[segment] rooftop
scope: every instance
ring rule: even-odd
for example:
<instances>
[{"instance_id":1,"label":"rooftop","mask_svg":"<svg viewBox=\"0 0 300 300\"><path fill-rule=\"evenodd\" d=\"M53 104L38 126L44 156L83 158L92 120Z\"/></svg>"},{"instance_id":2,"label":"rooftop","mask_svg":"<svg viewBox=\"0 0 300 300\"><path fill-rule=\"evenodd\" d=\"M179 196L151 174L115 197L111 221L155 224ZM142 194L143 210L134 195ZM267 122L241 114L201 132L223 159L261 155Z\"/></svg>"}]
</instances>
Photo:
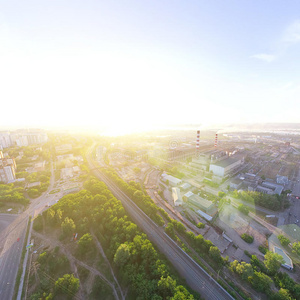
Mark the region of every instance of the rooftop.
<instances>
[{"instance_id":1,"label":"rooftop","mask_svg":"<svg viewBox=\"0 0 300 300\"><path fill-rule=\"evenodd\" d=\"M293 268L293 264L291 258L286 254L284 250L278 247L274 246L273 251L278 254L282 256L284 261L284 265L289 266L287 267Z\"/></svg>"},{"instance_id":2,"label":"rooftop","mask_svg":"<svg viewBox=\"0 0 300 300\"><path fill-rule=\"evenodd\" d=\"M190 188L191 186L189 183L185 183L181 185L181 188L186 189Z\"/></svg>"},{"instance_id":3,"label":"rooftop","mask_svg":"<svg viewBox=\"0 0 300 300\"><path fill-rule=\"evenodd\" d=\"M190 199L198 203L203 207L207 209L211 207L213 204L212 202L205 199L197 195L193 195Z\"/></svg>"},{"instance_id":4,"label":"rooftop","mask_svg":"<svg viewBox=\"0 0 300 300\"><path fill-rule=\"evenodd\" d=\"M231 183L235 184L239 184L244 181L239 178L235 178L231 180Z\"/></svg>"},{"instance_id":5,"label":"rooftop","mask_svg":"<svg viewBox=\"0 0 300 300\"><path fill-rule=\"evenodd\" d=\"M239 157L229 157L227 158L213 163L210 165L215 165L221 167L226 168L226 167L231 165L240 160L242 159Z\"/></svg>"},{"instance_id":6,"label":"rooftop","mask_svg":"<svg viewBox=\"0 0 300 300\"><path fill-rule=\"evenodd\" d=\"M183 195L188 198L192 196L193 194L194 196L194 193L190 191L185 194Z\"/></svg>"},{"instance_id":7,"label":"rooftop","mask_svg":"<svg viewBox=\"0 0 300 300\"><path fill-rule=\"evenodd\" d=\"M209 221L213 220L211 219L213 218L204 212L200 210L197 210L197 213L207 220Z\"/></svg>"},{"instance_id":8,"label":"rooftop","mask_svg":"<svg viewBox=\"0 0 300 300\"><path fill-rule=\"evenodd\" d=\"M175 183L173 184L178 184L182 182L183 181L179 179L175 177L174 177L171 175L163 175L165 174L161 175L165 178L164 179L169 181L170 182Z\"/></svg>"}]
</instances>

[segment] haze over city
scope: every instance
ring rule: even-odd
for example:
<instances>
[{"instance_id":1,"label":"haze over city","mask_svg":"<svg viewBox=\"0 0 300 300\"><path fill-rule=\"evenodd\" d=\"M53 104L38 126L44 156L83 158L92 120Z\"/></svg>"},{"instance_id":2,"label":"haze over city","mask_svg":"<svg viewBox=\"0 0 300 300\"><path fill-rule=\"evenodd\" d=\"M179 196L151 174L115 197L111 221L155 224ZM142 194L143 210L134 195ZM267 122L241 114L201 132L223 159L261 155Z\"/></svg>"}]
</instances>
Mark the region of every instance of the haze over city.
<instances>
[{"instance_id":1,"label":"haze over city","mask_svg":"<svg viewBox=\"0 0 300 300\"><path fill-rule=\"evenodd\" d=\"M187 1L183 2L165 1L25 1L1 1L0 6L0 47L1 111L9 112L14 107L13 113L1 114L0 127L28 127L105 129L108 133L119 134L173 124L196 124L270 122L298 122L299 117L300 21L299 14L300 4L296 1L287 3L283 1Z\"/></svg>"},{"instance_id":2,"label":"haze over city","mask_svg":"<svg viewBox=\"0 0 300 300\"><path fill-rule=\"evenodd\" d=\"M0 1L0 300L86 300L300 300L300 32L300 1L254 1L223 0L157 1L52 0Z\"/></svg>"}]
</instances>

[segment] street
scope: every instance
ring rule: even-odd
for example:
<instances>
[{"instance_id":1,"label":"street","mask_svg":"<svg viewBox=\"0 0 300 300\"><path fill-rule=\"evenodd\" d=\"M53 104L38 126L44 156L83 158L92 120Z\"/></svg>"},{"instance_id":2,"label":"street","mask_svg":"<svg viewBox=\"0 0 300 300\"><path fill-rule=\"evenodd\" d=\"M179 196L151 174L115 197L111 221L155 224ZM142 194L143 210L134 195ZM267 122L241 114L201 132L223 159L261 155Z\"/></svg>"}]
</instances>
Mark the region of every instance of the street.
<instances>
[{"instance_id":1,"label":"street","mask_svg":"<svg viewBox=\"0 0 300 300\"><path fill-rule=\"evenodd\" d=\"M53 188L54 182L53 168L52 170L52 174L48 191L38 198L32 200L28 208L21 214L12 216L13 221L9 224L8 221L10 217L6 214L0 215L0 225L2 230L0 233L0 299L12 299L13 296L15 283L22 252L29 216L34 217L44 210L47 203L53 199L53 195L47 196L47 193Z\"/></svg>"}]
</instances>

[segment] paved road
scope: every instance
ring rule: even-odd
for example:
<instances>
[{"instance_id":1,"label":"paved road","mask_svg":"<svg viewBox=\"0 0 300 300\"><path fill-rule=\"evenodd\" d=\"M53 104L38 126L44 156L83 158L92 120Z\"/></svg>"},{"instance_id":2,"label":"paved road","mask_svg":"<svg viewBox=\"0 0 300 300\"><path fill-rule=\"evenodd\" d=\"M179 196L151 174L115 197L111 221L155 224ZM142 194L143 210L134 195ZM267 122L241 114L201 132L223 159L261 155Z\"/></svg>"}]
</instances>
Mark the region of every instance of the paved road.
<instances>
[{"instance_id":1,"label":"paved road","mask_svg":"<svg viewBox=\"0 0 300 300\"><path fill-rule=\"evenodd\" d=\"M199 292L204 299L213 300L234 299L228 293L187 254L171 239L166 235L163 229L159 227L133 203L131 199L124 194L120 189L98 170L94 170L94 174L106 184L112 192L122 203L127 212L128 212L134 221L148 236L148 237L169 260L191 288L196 291ZM89 160L90 168L96 167Z\"/></svg>"},{"instance_id":2,"label":"paved road","mask_svg":"<svg viewBox=\"0 0 300 300\"><path fill-rule=\"evenodd\" d=\"M11 299L11 295L10 290L11 290L11 286L15 282L11 281L13 273L14 268L17 267L21 256L21 252L19 251L22 247L24 240L25 235L21 236L20 240L17 241L18 237L16 238L8 235L9 228L11 228L18 225L17 216L13 215L1 214L0 217L1 230L0 237L1 241L5 240L5 243L0 243L0 251L2 252L0 258L0 299ZM2 268L2 265L7 265L11 268Z\"/></svg>"},{"instance_id":3,"label":"paved road","mask_svg":"<svg viewBox=\"0 0 300 300\"><path fill-rule=\"evenodd\" d=\"M0 232L0 299L10 300L13 296L14 288L19 265L25 238L27 225L28 224L29 216L34 216L44 209L49 200L48 199L46 193L38 198L32 200L28 208L24 212L17 216L16 216L12 223L6 226L4 230ZM54 180L54 176L52 176L49 187L48 192L53 188ZM7 216L0 215L0 220L4 222ZM18 237L20 239L18 242Z\"/></svg>"},{"instance_id":4,"label":"paved road","mask_svg":"<svg viewBox=\"0 0 300 300\"><path fill-rule=\"evenodd\" d=\"M299 168L297 175L295 179L296 179L296 181L293 188L292 193L294 195L298 197L300 197L300 170Z\"/></svg>"},{"instance_id":5,"label":"paved road","mask_svg":"<svg viewBox=\"0 0 300 300\"><path fill-rule=\"evenodd\" d=\"M300 197L300 170L299 168L296 178L296 182L294 186L292 194L295 195L292 197L291 198L291 205L289 209L287 211L286 209L285 220L285 224L298 224L296 225L300 226L300 199L297 199L295 196ZM298 219L298 223L297 221Z\"/></svg>"}]
</instances>

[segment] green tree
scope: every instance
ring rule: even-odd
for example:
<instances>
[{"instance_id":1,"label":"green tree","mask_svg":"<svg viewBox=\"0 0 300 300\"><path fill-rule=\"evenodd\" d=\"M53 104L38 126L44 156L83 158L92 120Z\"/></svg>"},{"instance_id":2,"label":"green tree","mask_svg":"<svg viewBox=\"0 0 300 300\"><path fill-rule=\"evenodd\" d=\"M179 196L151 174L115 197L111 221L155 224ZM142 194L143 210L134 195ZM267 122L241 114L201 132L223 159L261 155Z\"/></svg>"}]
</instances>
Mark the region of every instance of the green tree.
<instances>
[{"instance_id":1,"label":"green tree","mask_svg":"<svg viewBox=\"0 0 300 300\"><path fill-rule=\"evenodd\" d=\"M241 203L238 207L238 210L244 214L247 215L249 214L249 209L246 205L242 204Z\"/></svg>"},{"instance_id":2,"label":"green tree","mask_svg":"<svg viewBox=\"0 0 300 300\"><path fill-rule=\"evenodd\" d=\"M167 299L173 295L175 291L176 285L176 281L169 276L165 277L167 278L161 277L161 278L158 282L158 286L159 294L164 298L162 299Z\"/></svg>"},{"instance_id":3,"label":"green tree","mask_svg":"<svg viewBox=\"0 0 300 300\"><path fill-rule=\"evenodd\" d=\"M48 256L47 252L44 252L40 254L38 258L38 261L41 265L45 264L48 258Z\"/></svg>"},{"instance_id":4,"label":"green tree","mask_svg":"<svg viewBox=\"0 0 300 300\"><path fill-rule=\"evenodd\" d=\"M86 233L80 238L77 244L78 244L78 248L80 253L82 254L87 252L91 250L92 250L93 246L93 238L90 233Z\"/></svg>"},{"instance_id":5,"label":"green tree","mask_svg":"<svg viewBox=\"0 0 300 300\"><path fill-rule=\"evenodd\" d=\"M290 240L288 238L281 234L282 235L278 235L277 237L281 244L281 245L286 246L290 243Z\"/></svg>"},{"instance_id":6,"label":"green tree","mask_svg":"<svg viewBox=\"0 0 300 300\"><path fill-rule=\"evenodd\" d=\"M280 255L276 253L274 253L270 251L268 251L265 256L264 259L265 257L264 263L267 268L271 274L272 274L276 273L279 269L282 263L283 264L284 262L283 257Z\"/></svg>"},{"instance_id":7,"label":"green tree","mask_svg":"<svg viewBox=\"0 0 300 300\"><path fill-rule=\"evenodd\" d=\"M79 279L74 277L73 274L65 274L55 282L55 286L54 287L56 294L62 294L66 295L70 299L74 297L74 296L77 292L79 288Z\"/></svg>"},{"instance_id":8,"label":"green tree","mask_svg":"<svg viewBox=\"0 0 300 300\"><path fill-rule=\"evenodd\" d=\"M66 217L62 223L61 226L61 228L63 236L72 235L70 234L74 233L76 227L74 222L71 218L67 217Z\"/></svg>"},{"instance_id":9,"label":"green tree","mask_svg":"<svg viewBox=\"0 0 300 300\"><path fill-rule=\"evenodd\" d=\"M223 263L223 259L220 253L220 250L215 246L211 246L209 249L209 255L218 265L222 265Z\"/></svg>"},{"instance_id":10,"label":"green tree","mask_svg":"<svg viewBox=\"0 0 300 300\"><path fill-rule=\"evenodd\" d=\"M272 300L293 300L293 299L290 294L288 290L286 289L280 288L280 289L272 298Z\"/></svg>"},{"instance_id":11,"label":"green tree","mask_svg":"<svg viewBox=\"0 0 300 300\"><path fill-rule=\"evenodd\" d=\"M205 224L201 222L200 221L197 225L198 228L205 228Z\"/></svg>"},{"instance_id":12,"label":"green tree","mask_svg":"<svg viewBox=\"0 0 300 300\"><path fill-rule=\"evenodd\" d=\"M55 222L55 210L54 210L51 208L50 207L47 211L46 215L46 219L48 224L53 225Z\"/></svg>"},{"instance_id":13,"label":"green tree","mask_svg":"<svg viewBox=\"0 0 300 300\"><path fill-rule=\"evenodd\" d=\"M251 265L245 262L242 262L236 266L236 273L238 273L240 275L243 280L247 280L249 277L253 275L253 269Z\"/></svg>"},{"instance_id":14,"label":"green tree","mask_svg":"<svg viewBox=\"0 0 300 300\"><path fill-rule=\"evenodd\" d=\"M194 300L194 296L189 293L182 285L180 285L176 287L174 296L170 299L173 300Z\"/></svg>"},{"instance_id":15,"label":"green tree","mask_svg":"<svg viewBox=\"0 0 300 300\"><path fill-rule=\"evenodd\" d=\"M170 236L170 237L175 238L174 226L173 223L168 223L168 224L165 228L166 233Z\"/></svg>"},{"instance_id":16,"label":"green tree","mask_svg":"<svg viewBox=\"0 0 300 300\"><path fill-rule=\"evenodd\" d=\"M293 252L300 256L300 242L294 242L292 245Z\"/></svg>"},{"instance_id":17,"label":"green tree","mask_svg":"<svg viewBox=\"0 0 300 300\"><path fill-rule=\"evenodd\" d=\"M248 243L252 243L254 239L253 236L249 235L245 233L244 232L241 236L241 237L244 241Z\"/></svg>"},{"instance_id":18,"label":"green tree","mask_svg":"<svg viewBox=\"0 0 300 300\"><path fill-rule=\"evenodd\" d=\"M261 272L254 271L253 277L252 275L251 277L250 275L249 280L255 290L262 292L268 292L273 281L272 281L270 277Z\"/></svg>"},{"instance_id":19,"label":"green tree","mask_svg":"<svg viewBox=\"0 0 300 300\"><path fill-rule=\"evenodd\" d=\"M226 193L221 191L219 191L218 194L219 197L222 198L226 195Z\"/></svg>"},{"instance_id":20,"label":"green tree","mask_svg":"<svg viewBox=\"0 0 300 300\"><path fill-rule=\"evenodd\" d=\"M114 261L117 266L122 267L129 261L131 255L130 250L130 248L128 244L121 244L118 248L114 256Z\"/></svg>"}]
</instances>

